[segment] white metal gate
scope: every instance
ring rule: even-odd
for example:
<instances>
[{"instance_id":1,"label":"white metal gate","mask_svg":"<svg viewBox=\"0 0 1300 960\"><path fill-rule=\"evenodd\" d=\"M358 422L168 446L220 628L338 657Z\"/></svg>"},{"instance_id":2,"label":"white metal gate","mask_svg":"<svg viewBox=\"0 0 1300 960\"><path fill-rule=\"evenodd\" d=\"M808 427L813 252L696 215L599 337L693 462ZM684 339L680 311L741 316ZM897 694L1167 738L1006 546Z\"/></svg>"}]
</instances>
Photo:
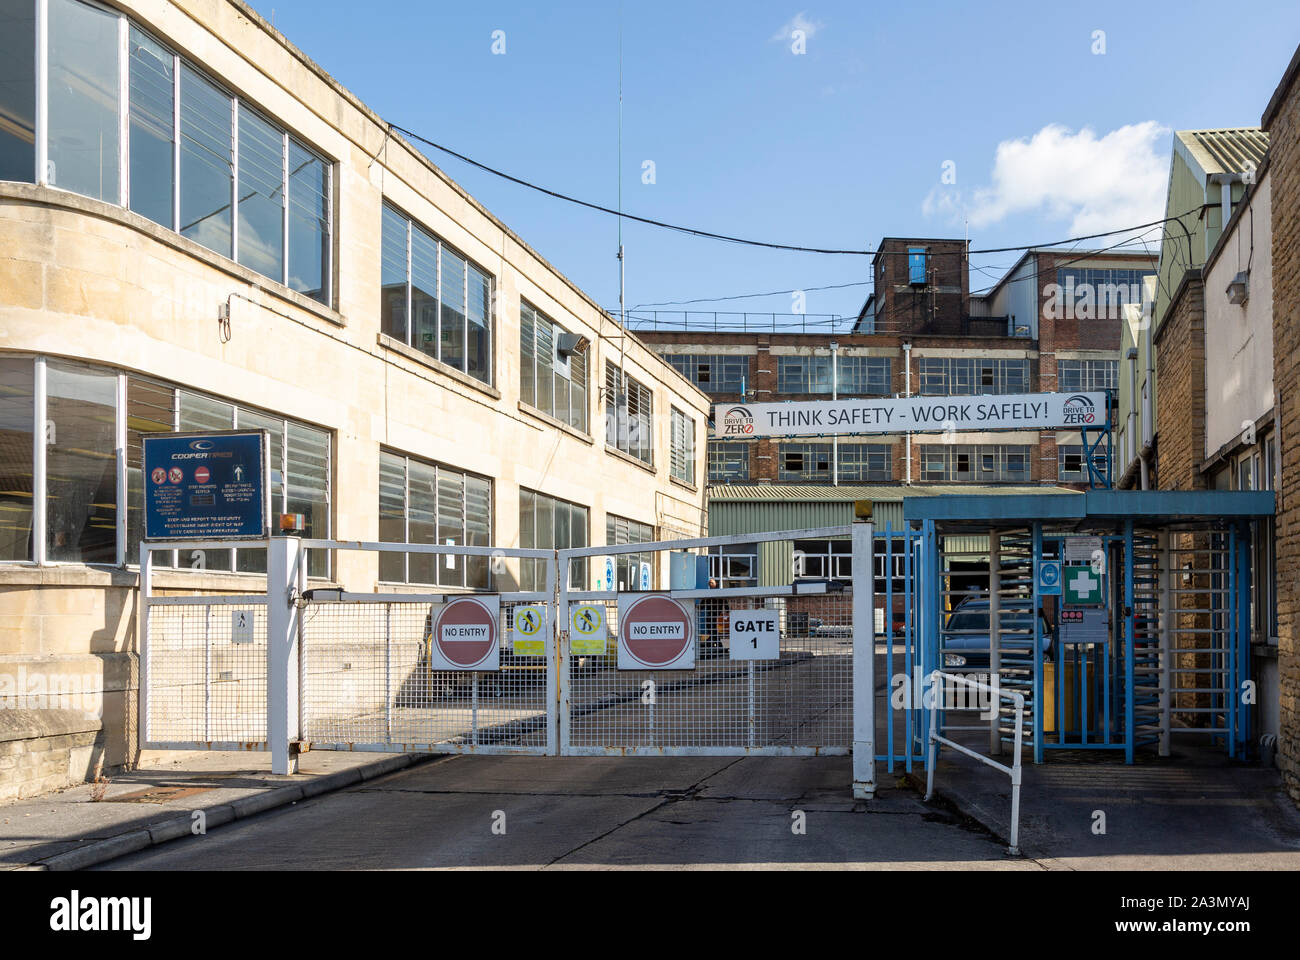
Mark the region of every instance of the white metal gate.
<instances>
[{"instance_id":1,"label":"white metal gate","mask_svg":"<svg viewBox=\"0 0 1300 960\"><path fill-rule=\"evenodd\" d=\"M874 638L871 524L562 550L522 549L274 538L240 546L267 547L266 595L152 597L148 554L164 545L143 545L142 717L146 746L270 749L276 772L289 772L303 749L597 755L854 755L854 792L869 797L874 790ZM568 571L597 557L660 555L812 539L836 539L851 549L851 576L844 582L798 581L781 585L671 589L666 561L636 594L695 601L697 660L690 670L618 670L618 590L570 590ZM430 658L435 611L465 590L350 592L337 587L308 587L308 557L311 551L427 554L451 562L490 562L494 583L507 586L521 563L532 566L544 589L498 593L500 670L435 671ZM731 658L730 614L760 610L779 623L779 655L762 661ZM569 628L570 609L576 603L601 604L610 630L604 654L575 655ZM523 605L537 605L547 613L543 652L522 654L512 643L514 614ZM237 630L228 612L245 611L253 621Z\"/></svg>"}]
</instances>

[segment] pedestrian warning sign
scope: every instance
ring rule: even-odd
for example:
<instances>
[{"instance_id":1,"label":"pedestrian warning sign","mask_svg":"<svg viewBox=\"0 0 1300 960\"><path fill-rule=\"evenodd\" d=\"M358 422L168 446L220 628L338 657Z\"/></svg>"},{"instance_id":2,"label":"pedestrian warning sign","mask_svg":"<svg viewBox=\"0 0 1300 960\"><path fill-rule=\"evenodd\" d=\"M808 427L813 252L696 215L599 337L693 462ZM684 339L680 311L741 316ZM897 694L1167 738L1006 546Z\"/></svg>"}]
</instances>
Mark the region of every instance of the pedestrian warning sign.
<instances>
[{"instance_id":1,"label":"pedestrian warning sign","mask_svg":"<svg viewBox=\"0 0 1300 960\"><path fill-rule=\"evenodd\" d=\"M512 647L515 654L521 656L545 656L546 618L546 607L540 604L515 607L513 614L513 624Z\"/></svg>"},{"instance_id":2,"label":"pedestrian warning sign","mask_svg":"<svg viewBox=\"0 0 1300 960\"><path fill-rule=\"evenodd\" d=\"M571 607L570 642L570 654L581 656L603 656L606 652L608 634L605 617L605 607L600 604L578 604Z\"/></svg>"}]
</instances>

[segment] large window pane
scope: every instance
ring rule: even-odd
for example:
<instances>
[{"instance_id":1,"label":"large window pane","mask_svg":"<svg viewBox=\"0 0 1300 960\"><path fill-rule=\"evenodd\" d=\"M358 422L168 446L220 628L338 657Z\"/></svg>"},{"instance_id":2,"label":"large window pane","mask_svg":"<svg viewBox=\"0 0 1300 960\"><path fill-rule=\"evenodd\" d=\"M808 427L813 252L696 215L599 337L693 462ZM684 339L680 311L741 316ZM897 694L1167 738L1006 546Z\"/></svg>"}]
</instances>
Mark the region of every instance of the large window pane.
<instances>
[{"instance_id":1,"label":"large window pane","mask_svg":"<svg viewBox=\"0 0 1300 960\"><path fill-rule=\"evenodd\" d=\"M379 499L379 541L384 542L406 542L405 503L405 458L381 451L380 456ZM404 553L380 553L380 580L388 582L402 582L406 580Z\"/></svg>"},{"instance_id":2,"label":"large window pane","mask_svg":"<svg viewBox=\"0 0 1300 960\"><path fill-rule=\"evenodd\" d=\"M467 271L468 300L467 313L466 372L482 381L489 382L491 365L489 327L491 315L491 278L471 265Z\"/></svg>"},{"instance_id":3,"label":"large window pane","mask_svg":"<svg viewBox=\"0 0 1300 960\"><path fill-rule=\"evenodd\" d=\"M386 205L382 212L381 271L381 328L382 332L404 343L408 342L406 310L407 286L407 220Z\"/></svg>"},{"instance_id":4,"label":"large window pane","mask_svg":"<svg viewBox=\"0 0 1300 960\"><path fill-rule=\"evenodd\" d=\"M127 541L125 557L127 564L138 563L138 548L143 535L142 437L146 434L172 431L174 427L174 402L175 392L172 387L131 376L127 386ZM164 551L155 551L152 558L155 565L170 565L171 553Z\"/></svg>"},{"instance_id":5,"label":"large window pane","mask_svg":"<svg viewBox=\"0 0 1300 960\"><path fill-rule=\"evenodd\" d=\"M0 0L0 180L32 182L35 168L34 137L35 93L35 0Z\"/></svg>"},{"instance_id":6,"label":"large window pane","mask_svg":"<svg viewBox=\"0 0 1300 960\"><path fill-rule=\"evenodd\" d=\"M330 437L327 432L290 421L287 431L286 472L286 512L304 514L303 537L329 540ZM310 576L325 577L329 571L329 554L324 550L311 550L309 556L308 572Z\"/></svg>"},{"instance_id":7,"label":"large window pane","mask_svg":"<svg viewBox=\"0 0 1300 960\"><path fill-rule=\"evenodd\" d=\"M227 257L232 257L232 220L231 213L233 166L232 137L232 103L230 98L187 66L183 66L181 78L181 165L180 230L182 234Z\"/></svg>"},{"instance_id":8,"label":"large window pane","mask_svg":"<svg viewBox=\"0 0 1300 960\"><path fill-rule=\"evenodd\" d=\"M284 511L285 479L283 470L284 458L284 435L285 423L283 419L240 407L237 418L237 427L241 430L252 430L265 429L269 435L268 482L270 504L268 521L272 530L276 530L278 514ZM266 551L262 549L239 548L237 552L237 570L262 573L266 571Z\"/></svg>"},{"instance_id":9,"label":"large window pane","mask_svg":"<svg viewBox=\"0 0 1300 960\"><path fill-rule=\"evenodd\" d=\"M116 563L116 373L51 362L47 365L46 530L46 555L49 560L91 563Z\"/></svg>"},{"instance_id":10,"label":"large window pane","mask_svg":"<svg viewBox=\"0 0 1300 960\"><path fill-rule=\"evenodd\" d=\"M117 15L73 0L49 0L48 85L48 155L51 184L61 188L113 203L120 202L119 154L120 150L120 65Z\"/></svg>"},{"instance_id":11,"label":"large window pane","mask_svg":"<svg viewBox=\"0 0 1300 960\"><path fill-rule=\"evenodd\" d=\"M408 515L409 542L429 544L437 543L437 482L436 471L433 466L408 460L408 494L409 498ZM437 562L439 558L435 554L409 554L409 577L411 583L437 584Z\"/></svg>"},{"instance_id":12,"label":"large window pane","mask_svg":"<svg viewBox=\"0 0 1300 960\"><path fill-rule=\"evenodd\" d=\"M324 304L329 302L328 282L331 258L329 227L329 167L322 159L303 147L291 138L289 142L289 199L288 286Z\"/></svg>"},{"instance_id":13,"label":"large window pane","mask_svg":"<svg viewBox=\"0 0 1300 960\"><path fill-rule=\"evenodd\" d=\"M521 351L520 368L521 372L520 391L520 398L523 402L536 406L535 365L535 314L532 308L525 303L520 304L520 322L521 334L520 345Z\"/></svg>"},{"instance_id":14,"label":"large window pane","mask_svg":"<svg viewBox=\"0 0 1300 960\"><path fill-rule=\"evenodd\" d=\"M180 395L180 432L230 430L233 426L233 406L228 402L182 391ZM180 566L185 567L227 571L231 569L231 554L229 550L198 550L187 548L182 545L179 549L178 559Z\"/></svg>"},{"instance_id":15,"label":"large window pane","mask_svg":"<svg viewBox=\"0 0 1300 960\"><path fill-rule=\"evenodd\" d=\"M465 370L465 329L466 297L465 293L466 265L464 260L444 246L442 250L441 267L441 285L439 289L441 300L441 361L460 370Z\"/></svg>"},{"instance_id":16,"label":"large window pane","mask_svg":"<svg viewBox=\"0 0 1300 960\"><path fill-rule=\"evenodd\" d=\"M0 363L0 561L32 560L33 448L33 409L34 361L30 358L1 358Z\"/></svg>"},{"instance_id":17,"label":"large window pane","mask_svg":"<svg viewBox=\"0 0 1300 960\"><path fill-rule=\"evenodd\" d=\"M437 327L437 278L438 248L437 241L418 227L413 226L411 230L411 308L413 319L412 346L428 355L436 358L438 354Z\"/></svg>"},{"instance_id":18,"label":"large window pane","mask_svg":"<svg viewBox=\"0 0 1300 960\"><path fill-rule=\"evenodd\" d=\"M465 500L466 544L470 546L491 547L492 488L490 481L467 475L465 479ZM490 585L490 559L486 557L467 557L466 562L466 586L479 589L488 589Z\"/></svg>"},{"instance_id":19,"label":"large window pane","mask_svg":"<svg viewBox=\"0 0 1300 960\"><path fill-rule=\"evenodd\" d=\"M464 545L465 530L463 475L452 471L438 469L438 543L445 545ZM439 558L439 576L438 581L441 585L464 586L464 557L452 555L446 555Z\"/></svg>"},{"instance_id":20,"label":"large window pane","mask_svg":"<svg viewBox=\"0 0 1300 960\"><path fill-rule=\"evenodd\" d=\"M238 261L264 275L279 281L283 278L284 218L284 154L283 133L241 103L239 107L239 200Z\"/></svg>"},{"instance_id":21,"label":"large window pane","mask_svg":"<svg viewBox=\"0 0 1300 960\"><path fill-rule=\"evenodd\" d=\"M536 391L536 405L538 409L551 414L555 412L554 346L553 325L544 316L536 315L536 368L537 372Z\"/></svg>"},{"instance_id":22,"label":"large window pane","mask_svg":"<svg viewBox=\"0 0 1300 960\"><path fill-rule=\"evenodd\" d=\"M521 489L519 495L519 547L523 549L533 548L536 544L536 505L537 495L530 491ZM519 586L520 591L529 591L536 590L537 571L540 561L529 558L521 558L519 562L520 573Z\"/></svg>"},{"instance_id":23,"label":"large window pane","mask_svg":"<svg viewBox=\"0 0 1300 960\"><path fill-rule=\"evenodd\" d=\"M168 228L173 228L174 72L173 55L133 26L130 33L129 57L130 137L130 209Z\"/></svg>"}]
</instances>

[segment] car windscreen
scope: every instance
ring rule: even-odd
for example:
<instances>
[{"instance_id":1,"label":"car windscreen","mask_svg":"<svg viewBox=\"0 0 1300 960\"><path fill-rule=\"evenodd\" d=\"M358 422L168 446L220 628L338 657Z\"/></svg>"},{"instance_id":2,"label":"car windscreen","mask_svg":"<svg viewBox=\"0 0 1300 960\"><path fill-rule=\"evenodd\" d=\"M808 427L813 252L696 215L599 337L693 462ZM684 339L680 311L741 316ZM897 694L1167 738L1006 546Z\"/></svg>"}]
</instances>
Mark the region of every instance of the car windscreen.
<instances>
[{"instance_id":1,"label":"car windscreen","mask_svg":"<svg viewBox=\"0 0 1300 960\"><path fill-rule=\"evenodd\" d=\"M978 631L986 633L989 631L989 610L958 610L948 619L947 631ZM1028 610L1014 613L1003 612L1000 618L1002 630L1032 630L1032 621Z\"/></svg>"}]
</instances>

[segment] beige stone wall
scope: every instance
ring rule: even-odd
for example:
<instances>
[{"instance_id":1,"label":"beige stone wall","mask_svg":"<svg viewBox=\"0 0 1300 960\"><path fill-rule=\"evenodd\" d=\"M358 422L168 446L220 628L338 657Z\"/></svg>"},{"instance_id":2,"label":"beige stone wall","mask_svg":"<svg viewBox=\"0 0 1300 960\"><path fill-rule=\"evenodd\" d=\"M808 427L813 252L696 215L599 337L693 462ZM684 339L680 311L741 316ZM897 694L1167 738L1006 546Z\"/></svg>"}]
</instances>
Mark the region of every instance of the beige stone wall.
<instances>
[{"instance_id":1,"label":"beige stone wall","mask_svg":"<svg viewBox=\"0 0 1300 960\"><path fill-rule=\"evenodd\" d=\"M243 5L222 0L130 0L116 6L334 162L335 304L327 308L118 206L39 186L0 183L0 355L33 354L79 359L147 375L319 425L331 431L333 536L364 541L378 539L378 455L381 446L493 478L495 544L517 546L521 486L589 507L589 543L601 544L609 512L645 523L671 535L698 534L705 524L704 486L708 399L643 344L617 327L591 299ZM133 722L136 580L133 570L0 564L0 673L36 669L99 673L111 763L130 754ZM381 210L387 199L494 275L493 386L479 383L408 350L385 345L379 328ZM519 396L519 303L522 296L566 328L589 338L588 436L522 407ZM606 448L601 390L607 359L613 359L654 393L655 464L649 468ZM669 475L670 406L696 421L696 483L683 485ZM341 553L334 577L353 590L371 590L378 581L373 555ZM258 578L162 573L175 588L252 592ZM230 340L219 336L218 309L231 303Z\"/></svg>"}]
</instances>

